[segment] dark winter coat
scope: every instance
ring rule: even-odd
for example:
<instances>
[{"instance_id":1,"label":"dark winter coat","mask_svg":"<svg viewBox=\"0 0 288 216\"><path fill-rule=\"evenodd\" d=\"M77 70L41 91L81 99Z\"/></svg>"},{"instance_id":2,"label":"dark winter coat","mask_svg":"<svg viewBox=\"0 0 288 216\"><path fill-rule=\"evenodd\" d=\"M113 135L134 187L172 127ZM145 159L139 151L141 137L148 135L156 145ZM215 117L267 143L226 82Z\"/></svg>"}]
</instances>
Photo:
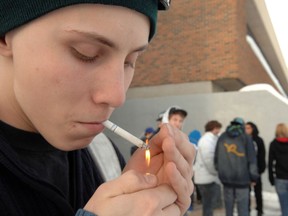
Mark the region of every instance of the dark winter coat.
<instances>
[{"instance_id":1,"label":"dark winter coat","mask_svg":"<svg viewBox=\"0 0 288 216\"><path fill-rule=\"evenodd\" d=\"M281 179L288 179L288 138L279 138L273 140L270 145L269 152L269 159L268 166L269 176L269 180L272 185L274 185L274 181L275 177Z\"/></svg>"},{"instance_id":2,"label":"dark winter coat","mask_svg":"<svg viewBox=\"0 0 288 216\"><path fill-rule=\"evenodd\" d=\"M0 121L0 215L19 216L61 216L73 216L78 209L83 207L93 194L99 185L104 182L98 171L87 149L78 150L67 152L60 151L51 146L38 134L23 131L12 127ZM23 147L28 145L45 146L33 151L28 151ZM121 157L119 151L115 149L119 157Z\"/></svg>"},{"instance_id":3,"label":"dark winter coat","mask_svg":"<svg viewBox=\"0 0 288 216\"><path fill-rule=\"evenodd\" d=\"M218 172L219 177L221 181L225 186L238 187L249 187L251 182L256 182L259 176L257 166L256 153L253 145L252 140L249 136L244 133L244 129L242 125L229 125L226 130L219 138L216 146L215 157L215 167Z\"/></svg>"},{"instance_id":4,"label":"dark winter coat","mask_svg":"<svg viewBox=\"0 0 288 216\"><path fill-rule=\"evenodd\" d=\"M259 135L259 131L257 127L254 123L250 122L246 122L252 127L252 138L254 142L254 144L256 148L257 162L259 174L265 173L264 172L266 168L266 163L265 159L266 155L265 145L263 140Z\"/></svg>"}]
</instances>

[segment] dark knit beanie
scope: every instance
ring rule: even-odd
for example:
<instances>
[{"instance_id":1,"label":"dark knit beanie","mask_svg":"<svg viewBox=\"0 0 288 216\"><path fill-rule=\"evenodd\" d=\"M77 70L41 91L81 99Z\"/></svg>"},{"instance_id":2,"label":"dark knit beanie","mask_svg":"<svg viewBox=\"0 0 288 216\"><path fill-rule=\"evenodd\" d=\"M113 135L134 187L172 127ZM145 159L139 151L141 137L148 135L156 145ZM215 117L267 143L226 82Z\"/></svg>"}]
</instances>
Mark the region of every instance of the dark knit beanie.
<instances>
[{"instance_id":1,"label":"dark knit beanie","mask_svg":"<svg viewBox=\"0 0 288 216\"><path fill-rule=\"evenodd\" d=\"M150 20L150 31L149 40L151 40L154 35L156 31L157 16L158 6L158 0L0 0L0 37L4 36L7 32L43 15L56 9L75 4L88 3L92 3L110 5L114 5L126 7L139 12L147 16Z\"/></svg>"}]
</instances>

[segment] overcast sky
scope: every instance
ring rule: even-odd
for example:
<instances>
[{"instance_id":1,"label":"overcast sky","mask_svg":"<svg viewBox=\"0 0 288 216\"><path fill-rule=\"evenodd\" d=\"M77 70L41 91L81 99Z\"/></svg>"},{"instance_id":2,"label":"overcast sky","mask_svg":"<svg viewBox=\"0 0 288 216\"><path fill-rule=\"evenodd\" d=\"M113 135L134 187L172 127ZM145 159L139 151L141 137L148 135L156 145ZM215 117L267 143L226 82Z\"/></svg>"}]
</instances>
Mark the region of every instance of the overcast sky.
<instances>
[{"instance_id":1,"label":"overcast sky","mask_svg":"<svg viewBox=\"0 0 288 216\"><path fill-rule=\"evenodd\" d=\"M288 66L288 1L286 0L265 0L266 5L268 10L268 12L270 15L271 21L273 25L275 33L279 43L280 48L281 48L284 59L286 63L287 68Z\"/></svg>"}]
</instances>

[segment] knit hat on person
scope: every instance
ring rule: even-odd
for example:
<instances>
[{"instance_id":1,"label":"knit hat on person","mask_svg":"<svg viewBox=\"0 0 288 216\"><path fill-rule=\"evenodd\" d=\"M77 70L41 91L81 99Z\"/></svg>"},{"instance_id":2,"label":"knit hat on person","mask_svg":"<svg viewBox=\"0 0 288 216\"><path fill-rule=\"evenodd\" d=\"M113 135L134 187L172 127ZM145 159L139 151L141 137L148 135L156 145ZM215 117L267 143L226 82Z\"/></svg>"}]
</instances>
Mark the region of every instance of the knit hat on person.
<instances>
[{"instance_id":1,"label":"knit hat on person","mask_svg":"<svg viewBox=\"0 0 288 216\"><path fill-rule=\"evenodd\" d=\"M194 130L190 132L188 136L190 142L197 146L198 146L199 139L201 138L201 132L198 130Z\"/></svg>"},{"instance_id":2,"label":"knit hat on person","mask_svg":"<svg viewBox=\"0 0 288 216\"><path fill-rule=\"evenodd\" d=\"M149 127L145 129L145 134L150 133L154 133L156 131L151 127Z\"/></svg>"},{"instance_id":3,"label":"knit hat on person","mask_svg":"<svg viewBox=\"0 0 288 216\"><path fill-rule=\"evenodd\" d=\"M244 126L245 123L243 119L239 117L234 118L231 122L231 124L237 124L243 126Z\"/></svg>"},{"instance_id":4,"label":"knit hat on person","mask_svg":"<svg viewBox=\"0 0 288 216\"><path fill-rule=\"evenodd\" d=\"M150 22L150 27L149 42L154 35L156 31L157 15L158 8L162 11L164 8L162 2L166 2L169 6L170 1L159 0L12 0L0 0L0 37L4 36L8 32L37 18L57 9L75 4L90 3L110 5L122 6L139 12L145 15L149 18Z\"/></svg>"}]
</instances>

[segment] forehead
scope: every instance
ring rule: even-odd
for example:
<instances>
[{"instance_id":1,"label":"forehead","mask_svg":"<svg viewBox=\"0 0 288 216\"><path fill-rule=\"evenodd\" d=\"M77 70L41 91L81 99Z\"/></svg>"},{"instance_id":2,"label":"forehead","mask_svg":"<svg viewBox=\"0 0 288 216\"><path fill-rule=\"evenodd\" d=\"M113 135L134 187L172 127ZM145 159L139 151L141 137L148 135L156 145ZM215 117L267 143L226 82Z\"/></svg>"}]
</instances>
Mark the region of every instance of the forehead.
<instances>
[{"instance_id":1,"label":"forehead","mask_svg":"<svg viewBox=\"0 0 288 216\"><path fill-rule=\"evenodd\" d=\"M170 114L169 118L172 119L184 119L183 115L179 113L172 113L174 114Z\"/></svg>"},{"instance_id":2,"label":"forehead","mask_svg":"<svg viewBox=\"0 0 288 216\"><path fill-rule=\"evenodd\" d=\"M80 32L94 32L108 38L113 41L119 41L119 43L124 43L133 46L139 46L135 43L143 43L147 44L150 30L150 23L148 17L136 11L120 6L112 6L97 4L79 4L75 5L69 6L53 11L24 25L24 29L34 27L34 33L53 31L54 35L60 34L58 33L76 30Z\"/></svg>"}]
</instances>

